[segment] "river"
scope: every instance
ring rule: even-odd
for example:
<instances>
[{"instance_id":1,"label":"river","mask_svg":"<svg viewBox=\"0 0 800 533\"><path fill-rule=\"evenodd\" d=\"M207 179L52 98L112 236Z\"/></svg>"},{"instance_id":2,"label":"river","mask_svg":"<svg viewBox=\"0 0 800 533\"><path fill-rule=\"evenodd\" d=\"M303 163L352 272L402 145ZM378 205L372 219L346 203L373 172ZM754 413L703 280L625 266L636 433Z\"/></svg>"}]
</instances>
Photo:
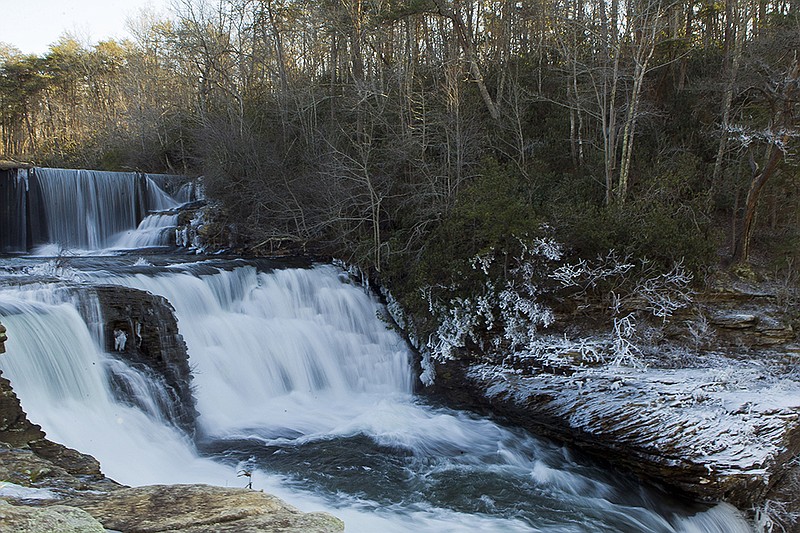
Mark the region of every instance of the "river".
<instances>
[{"instance_id":1,"label":"river","mask_svg":"<svg viewBox=\"0 0 800 533\"><path fill-rule=\"evenodd\" d=\"M696 504L581 456L568 447L472 413L448 408L417 394L412 352L390 325L378 299L334 265L197 256L177 252L170 242L177 219L169 211L187 199L162 189L157 177L46 169L23 185L28 196L14 205L38 204L40 229L20 229L4 245L17 253L0 259L0 321L9 329L8 353L0 359L0 369L9 378L31 420L41 425L51 439L97 457L105 474L123 484L200 483L254 488L275 494L304 511L325 510L344 519L348 532L546 531L551 532L745 532L753 530L732 506ZM165 297L172 306L189 353L198 416L195 436L179 430L159 408L159 383L103 350L102 308L87 288L100 284L132 287ZM128 373L138 401L121 401L112 387L111 374Z\"/></svg>"}]
</instances>

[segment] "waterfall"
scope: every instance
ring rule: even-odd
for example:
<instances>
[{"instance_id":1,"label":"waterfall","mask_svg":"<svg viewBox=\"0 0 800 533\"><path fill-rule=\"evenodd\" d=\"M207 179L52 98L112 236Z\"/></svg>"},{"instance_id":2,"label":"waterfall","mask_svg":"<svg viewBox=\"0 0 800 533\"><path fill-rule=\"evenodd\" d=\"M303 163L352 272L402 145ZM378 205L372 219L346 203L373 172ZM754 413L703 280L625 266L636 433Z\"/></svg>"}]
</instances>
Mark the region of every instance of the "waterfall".
<instances>
[{"instance_id":1,"label":"waterfall","mask_svg":"<svg viewBox=\"0 0 800 533\"><path fill-rule=\"evenodd\" d=\"M176 219L165 214L147 217L150 213L177 208L179 202L163 190L157 183L156 175L145 175L140 173L42 168L9 170L0 175L0 204L3 214L0 218L4 223L0 232L0 252L21 252L45 245L52 245L42 249L47 253L59 252L63 249L98 250L111 247L128 248L169 244L167 236L176 224ZM164 184L177 178L167 176L157 180ZM137 228L142 230L142 236L135 236Z\"/></svg>"},{"instance_id":2,"label":"waterfall","mask_svg":"<svg viewBox=\"0 0 800 533\"><path fill-rule=\"evenodd\" d=\"M187 436L164 421L157 406L158 396L150 396L157 386L129 367L119 368L122 363L111 358L98 347L96 322L101 315L95 299L83 297L81 302L59 287L44 287L0 292L0 321L14 332L7 342L8 353L0 361L2 372L12 383L29 417L44 428L49 439L101 458L103 472L110 477L133 485L157 483L179 478L185 482L229 482L236 477L228 469L197 457ZM121 373L139 386L139 404L153 407L149 411L117 402L109 381L110 370Z\"/></svg>"},{"instance_id":3,"label":"waterfall","mask_svg":"<svg viewBox=\"0 0 800 533\"><path fill-rule=\"evenodd\" d=\"M350 282L345 274L331 265L263 272L242 263L226 269L204 263L193 265L174 265L157 273L97 276L97 281L139 288L165 297L174 307L194 368L202 449L228 464L255 466L265 487L295 502L329 506L355 531L473 531L559 531L746 532L750 529L729 505L687 515L635 483L571 459L569 451L520 431L506 429L485 418L423 404L413 396L410 352L397 334L381 318L386 312L364 289ZM269 470L286 477L282 485L274 485Z\"/></svg>"},{"instance_id":4,"label":"waterfall","mask_svg":"<svg viewBox=\"0 0 800 533\"><path fill-rule=\"evenodd\" d=\"M221 270L212 275L197 276L191 270L154 276L141 275L101 280L137 288L166 297L174 307L193 363L200 370L195 378L201 427L206 434L229 434L234 431L258 431L267 434L272 430L310 433L328 430L335 424L343 424L358 416L361 408L393 395L411 393L412 381L409 353L402 340L374 317L382 310L375 301L342 281L333 266L321 266L311 270L297 269L258 273L254 267Z\"/></svg>"},{"instance_id":5,"label":"waterfall","mask_svg":"<svg viewBox=\"0 0 800 533\"><path fill-rule=\"evenodd\" d=\"M207 260L189 263L149 254L147 260L133 256L77 257L46 261L30 257L0 260L0 321L9 328L8 353L0 358L0 368L9 379L30 419L43 427L50 439L97 457L107 476L125 484L192 483L244 486L235 473L243 468L253 472L253 487L273 493L305 511L326 510L345 519L349 531L424 532L494 531L706 533L744 533L752 530L733 507L694 505L573 455L571 449L471 413L434 405L413 393L412 353L392 327L378 299L331 264L302 268L276 262ZM0 252L24 252L40 245L83 250L123 249L165 245L177 221L172 211L179 202L196 198L197 190L177 188L172 178L138 174L54 169L31 169L0 172ZM94 284L127 286L165 297L152 300L165 313L173 313L188 350L198 415L194 439L177 428L179 415L157 369L132 365L105 352L107 330Z\"/></svg>"},{"instance_id":6,"label":"waterfall","mask_svg":"<svg viewBox=\"0 0 800 533\"><path fill-rule=\"evenodd\" d=\"M23 180L19 175L16 169L10 170L0 170L0 204L3 208L0 212L0 253L21 252L26 251L26 238L27 216L25 206L27 189Z\"/></svg>"},{"instance_id":7,"label":"waterfall","mask_svg":"<svg viewBox=\"0 0 800 533\"><path fill-rule=\"evenodd\" d=\"M174 245L175 233L178 223L178 215L157 213L146 216L134 230L127 231L117 236L110 248L122 250L139 249L151 247L166 246Z\"/></svg>"}]
</instances>

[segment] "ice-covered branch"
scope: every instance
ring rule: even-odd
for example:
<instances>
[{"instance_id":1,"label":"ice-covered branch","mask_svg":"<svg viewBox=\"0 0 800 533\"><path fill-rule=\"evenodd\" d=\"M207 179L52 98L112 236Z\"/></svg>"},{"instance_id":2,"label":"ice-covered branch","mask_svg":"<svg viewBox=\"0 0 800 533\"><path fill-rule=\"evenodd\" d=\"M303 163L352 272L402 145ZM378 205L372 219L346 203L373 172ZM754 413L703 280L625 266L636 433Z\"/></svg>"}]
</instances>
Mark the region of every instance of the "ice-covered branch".
<instances>
[{"instance_id":1,"label":"ice-covered branch","mask_svg":"<svg viewBox=\"0 0 800 533\"><path fill-rule=\"evenodd\" d=\"M693 279L691 273L686 270L680 262L674 264L672 269L668 272L655 274L640 281L634 290L635 294L643 298L646 303L646 309L655 316L665 321L677 310L688 306L692 301L692 292L690 287Z\"/></svg>"},{"instance_id":2,"label":"ice-covered branch","mask_svg":"<svg viewBox=\"0 0 800 533\"><path fill-rule=\"evenodd\" d=\"M548 328L555 320L552 310L537 300L542 291L540 281L548 279L547 273L552 269L552 263L561 259L563 253L561 245L549 237L538 237L531 239L517 238L519 247L512 260L513 266L506 271L504 276L496 266L498 253L493 249L469 259L468 264L482 279L479 291L472 287L470 297L437 298L437 293L444 292L451 295L458 292L459 287L427 287L421 291L430 312L437 320L439 326L425 346L436 360L452 358L454 350L464 347L468 339L479 345L489 345L497 349L503 346L511 350L524 349L532 343L540 328ZM502 331L495 331L495 325L501 326Z\"/></svg>"},{"instance_id":3,"label":"ice-covered branch","mask_svg":"<svg viewBox=\"0 0 800 533\"><path fill-rule=\"evenodd\" d=\"M590 263L583 258L575 263L563 265L552 272L549 277L557 281L565 288L578 287L584 292L595 288L602 282L623 278L636 266L626 258L620 258L615 251L611 249L606 256L598 256L596 260Z\"/></svg>"}]
</instances>

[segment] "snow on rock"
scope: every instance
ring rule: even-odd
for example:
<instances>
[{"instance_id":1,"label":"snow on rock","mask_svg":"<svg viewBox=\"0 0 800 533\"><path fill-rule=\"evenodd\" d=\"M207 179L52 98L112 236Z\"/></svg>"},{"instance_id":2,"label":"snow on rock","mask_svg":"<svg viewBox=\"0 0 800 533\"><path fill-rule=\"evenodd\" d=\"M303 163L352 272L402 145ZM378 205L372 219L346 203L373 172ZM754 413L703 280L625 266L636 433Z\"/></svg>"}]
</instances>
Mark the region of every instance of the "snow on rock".
<instances>
[{"instance_id":1,"label":"snow on rock","mask_svg":"<svg viewBox=\"0 0 800 533\"><path fill-rule=\"evenodd\" d=\"M725 499L744 508L766 495L778 468L800 449L800 381L770 373L763 363L717 356L706 367L677 369L633 368L610 364L589 367L580 365L544 367L536 372L526 372L503 365L483 363L462 366L463 378L472 395L480 396L498 412L524 424L576 443L642 473L709 499ZM454 364L447 364L451 375Z\"/></svg>"},{"instance_id":2,"label":"snow on rock","mask_svg":"<svg viewBox=\"0 0 800 533\"><path fill-rule=\"evenodd\" d=\"M8 482L0 482L0 499L27 500L49 500L58 499L59 497L56 493L48 489L27 487Z\"/></svg>"}]
</instances>

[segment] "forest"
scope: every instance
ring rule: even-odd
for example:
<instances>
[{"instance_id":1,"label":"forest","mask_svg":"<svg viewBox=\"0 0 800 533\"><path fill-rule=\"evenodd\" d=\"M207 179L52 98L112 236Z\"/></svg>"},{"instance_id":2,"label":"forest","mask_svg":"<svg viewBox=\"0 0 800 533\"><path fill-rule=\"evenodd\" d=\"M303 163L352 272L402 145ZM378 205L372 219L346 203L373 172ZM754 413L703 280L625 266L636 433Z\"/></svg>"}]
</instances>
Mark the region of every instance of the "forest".
<instances>
[{"instance_id":1,"label":"forest","mask_svg":"<svg viewBox=\"0 0 800 533\"><path fill-rule=\"evenodd\" d=\"M85 45L66 34L40 58L0 46L0 158L60 167L155 171L203 176L208 196L219 204L219 225L236 228L253 254L284 247L333 255L380 274L402 293L422 286L446 286L463 278L468 259L498 249L506 256L505 269L524 240L547 237L563 244L569 257L593 258L612 250L624 257L645 258L666 270L679 261L699 278L711 268L756 266L794 278L800 247L800 183L796 156L800 94L800 2L796 0L516 0L179 0L168 18L144 12L129 22L134 39Z\"/></svg>"}]
</instances>

